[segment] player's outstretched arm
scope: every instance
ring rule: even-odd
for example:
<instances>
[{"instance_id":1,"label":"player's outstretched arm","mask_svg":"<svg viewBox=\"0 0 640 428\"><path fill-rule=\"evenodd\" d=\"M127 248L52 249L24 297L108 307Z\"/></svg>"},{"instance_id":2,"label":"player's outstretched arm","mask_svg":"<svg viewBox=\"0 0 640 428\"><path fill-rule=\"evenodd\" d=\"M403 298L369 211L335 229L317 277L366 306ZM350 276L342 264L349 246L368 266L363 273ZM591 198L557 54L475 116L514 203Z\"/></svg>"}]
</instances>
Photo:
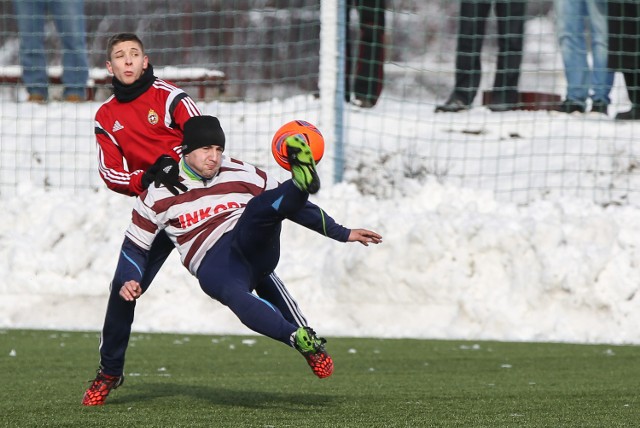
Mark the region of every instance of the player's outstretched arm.
<instances>
[{"instance_id":1,"label":"player's outstretched arm","mask_svg":"<svg viewBox=\"0 0 640 428\"><path fill-rule=\"evenodd\" d=\"M126 301L133 301L140 297L142 293L141 285L135 280L131 280L124 283L119 292L120 297Z\"/></svg>"},{"instance_id":2,"label":"player's outstretched arm","mask_svg":"<svg viewBox=\"0 0 640 428\"><path fill-rule=\"evenodd\" d=\"M378 244L382 242L382 236L375 232L369 230L363 229L351 229L347 242L359 242L367 247L370 243L374 244Z\"/></svg>"}]
</instances>

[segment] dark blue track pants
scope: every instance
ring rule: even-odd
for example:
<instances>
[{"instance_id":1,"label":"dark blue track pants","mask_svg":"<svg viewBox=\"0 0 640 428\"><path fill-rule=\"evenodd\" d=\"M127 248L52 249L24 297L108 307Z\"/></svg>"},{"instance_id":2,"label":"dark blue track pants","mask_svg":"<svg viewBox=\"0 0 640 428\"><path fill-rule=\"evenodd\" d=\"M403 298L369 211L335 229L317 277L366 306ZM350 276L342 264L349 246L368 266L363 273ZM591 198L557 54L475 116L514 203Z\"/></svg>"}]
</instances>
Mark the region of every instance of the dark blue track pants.
<instances>
[{"instance_id":1,"label":"dark blue track pants","mask_svg":"<svg viewBox=\"0 0 640 428\"><path fill-rule=\"evenodd\" d=\"M197 276L203 291L231 309L244 325L256 332L287 344L291 335L299 326L288 319L274 303L267 298L262 298L252 293L274 270L278 263L280 255L280 235L283 220L304 207L308 198L308 193L300 191L289 179L278 187L260 194L249 202L234 229L223 236L206 254L198 271Z\"/></svg>"},{"instance_id":2,"label":"dark blue track pants","mask_svg":"<svg viewBox=\"0 0 640 428\"><path fill-rule=\"evenodd\" d=\"M205 292L230 307L247 326L255 331L280 340L289 329L307 324L295 301L289 294L282 282L273 271L279 258L279 237L283 215L270 205L287 190L293 194L281 208L286 210L296 209L300 197L302 207L307 197L288 181L277 189L263 193L250 201L234 230L226 235L207 254L197 275ZM121 375L124 369L125 355L131 332L136 302L126 302L118 295L122 284L112 282L100 343L100 367L106 374ZM174 246L163 230L158 235L151 246L147 266L141 281L143 292L147 289ZM232 274L226 265L213 259L213 250L223 253L230 248L234 241L234 256L227 255L246 282L233 282L233 291L244 287L245 291L253 288L261 299L254 296L242 296L238 300L235 292L228 292L228 286L216 280L215 275L227 277ZM263 319L276 321L264 329L255 326L263 317L247 314L247 308L240 303L244 299L254 299L259 310L269 307L271 311ZM267 213L269 217L263 218L257 212ZM118 265L114 278L120 278ZM250 264L252 259L260 273ZM237 266L239 258L244 262ZM246 274L245 269L251 271L250 275ZM211 266L203 271L203 266Z\"/></svg>"}]
</instances>

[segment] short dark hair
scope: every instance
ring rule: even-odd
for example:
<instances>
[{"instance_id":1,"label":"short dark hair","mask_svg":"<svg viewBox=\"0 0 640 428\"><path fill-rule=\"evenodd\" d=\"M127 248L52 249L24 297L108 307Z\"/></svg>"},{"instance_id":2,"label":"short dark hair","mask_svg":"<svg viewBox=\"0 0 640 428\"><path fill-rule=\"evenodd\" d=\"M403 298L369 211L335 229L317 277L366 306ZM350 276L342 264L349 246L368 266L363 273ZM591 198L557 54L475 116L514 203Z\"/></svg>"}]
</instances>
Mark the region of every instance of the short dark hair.
<instances>
[{"instance_id":1,"label":"short dark hair","mask_svg":"<svg viewBox=\"0 0 640 428\"><path fill-rule=\"evenodd\" d=\"M133 41L139 44L143 53L144 53L144 46L140 38L136 34L132 33L118 33L109 38L107 45L107 51L106 49L107 56L107 60L111 62L111 55L114 45L123 42L129 41Z\"/></svg>"}]
</instances>

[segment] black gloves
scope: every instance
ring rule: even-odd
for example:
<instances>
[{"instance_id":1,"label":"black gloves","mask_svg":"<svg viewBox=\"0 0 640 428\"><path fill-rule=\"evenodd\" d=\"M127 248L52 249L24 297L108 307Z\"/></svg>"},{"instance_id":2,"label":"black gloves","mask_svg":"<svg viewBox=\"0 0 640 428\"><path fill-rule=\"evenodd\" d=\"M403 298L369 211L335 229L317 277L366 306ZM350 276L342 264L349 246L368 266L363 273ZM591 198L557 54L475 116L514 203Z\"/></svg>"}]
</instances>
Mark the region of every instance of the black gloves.
<instances>
[{"instance_id":1,"label":"black gloves","mask_svg":"<svg viewBox=\"0 0 640 428\"><path fill-rule=\"evenodd\" d=\"M144 189L146 189L154 182L156 188L162 184L173 194L177 196L179 193L179 189L183 191L187 191L187 187L179 181L179 167L178 162L168 155L161 155L147 170L142 176L141 183Z\"/></svg>"}]
</instances>

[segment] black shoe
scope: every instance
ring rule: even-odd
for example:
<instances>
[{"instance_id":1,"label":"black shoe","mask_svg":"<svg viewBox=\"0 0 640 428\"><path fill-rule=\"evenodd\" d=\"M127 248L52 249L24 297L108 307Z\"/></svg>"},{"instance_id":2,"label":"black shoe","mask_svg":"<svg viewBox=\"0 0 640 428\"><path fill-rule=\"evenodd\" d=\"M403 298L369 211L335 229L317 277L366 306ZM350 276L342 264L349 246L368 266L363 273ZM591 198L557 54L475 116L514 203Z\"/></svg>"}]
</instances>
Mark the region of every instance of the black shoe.
<instances>
[{"instance_id":1,"label":"black shoe","mask_svg":"<svg viewBox=\"0 0 640 428\"><path fill-rule=\"evenodd\" d=\"M626 112L619 113L615 116L615 120L640 120L640 107L633 107L632 109Z\"/></svg>"},{"instance_id":2,"label":"black shoe","mask_svg":"<svg viewBox=\"0 0 640 428\"><path fill-rule=\"evenodd\" d=\"M575 101L574 101L567 99L562 102L562 103L557 109L556 111L569 114L576 112L584 113L585 111L585 106Z\"/></svg>"},{"instance_id":3,"label":"black shoe","mask_svg":"<svg viewBox=\"0 0 640 428\"><path fill-rule=\"evenodd\" d=\"M437 106L435 109L435 112L457 112L469 110L470 106L466 104L462 101L458 99L449 99L445 104Z\"/></svg>"},{"instance_id":4,"label":"black shoe","mask_svg":"<svg viewBox=\"0 0 640 428\"><path fill-rule=\"evenodd\" d=\"M608 104L603 101L593 101L592 105L591 112L607 115L608 111Z\"/></svg>"}]
</instances>

